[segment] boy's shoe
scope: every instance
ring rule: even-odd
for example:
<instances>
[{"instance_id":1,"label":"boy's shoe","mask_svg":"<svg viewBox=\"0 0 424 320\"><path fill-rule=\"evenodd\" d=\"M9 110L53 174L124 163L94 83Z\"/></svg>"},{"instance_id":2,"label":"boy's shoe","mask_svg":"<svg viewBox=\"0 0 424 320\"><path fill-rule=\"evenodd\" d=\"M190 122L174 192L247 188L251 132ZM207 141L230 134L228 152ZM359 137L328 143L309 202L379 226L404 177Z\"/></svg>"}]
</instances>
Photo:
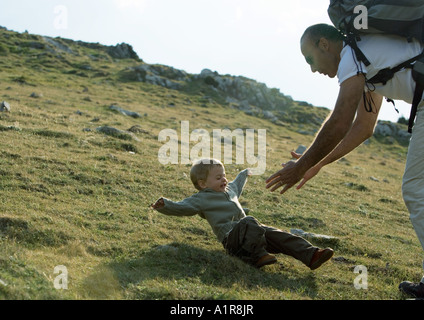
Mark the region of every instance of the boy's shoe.
<instances>
[{"instance_id":1,"label":"boy's shoe","mask_svg":"<svg viewBox=\"0 0 424 320\"><path fill-rule=\"evenodd\" d=\"M254 266L257 268L261 268L264 266L276 263L277 261L276 257L270 254L267 254L262 257L256 262Z\"/></svg>"},{"instance_id":2,"label":"boy's shoe","mask_svg":"<svg viewBox=\"0 0 424 320\"><path fill-rule=\"evenodd\" d=\"M399 290L404 293L415 298L424 298L424 283L414 283L407 281L403 282L399 285Z\"/></svg>"},{"instance_id":3,"label":"boy's shoe","mask_svg":"<svg viewBox=\"0 0 424 320\"><path fill-rule=\"evenodd\" d=\"M333 257L334 253L333 249L329 248L325 248L327 249L318 249L314 254L311 260L309 267L312 270L314 270L318 268L324 263L331 259Z\"/></svg>"}]
</instances>

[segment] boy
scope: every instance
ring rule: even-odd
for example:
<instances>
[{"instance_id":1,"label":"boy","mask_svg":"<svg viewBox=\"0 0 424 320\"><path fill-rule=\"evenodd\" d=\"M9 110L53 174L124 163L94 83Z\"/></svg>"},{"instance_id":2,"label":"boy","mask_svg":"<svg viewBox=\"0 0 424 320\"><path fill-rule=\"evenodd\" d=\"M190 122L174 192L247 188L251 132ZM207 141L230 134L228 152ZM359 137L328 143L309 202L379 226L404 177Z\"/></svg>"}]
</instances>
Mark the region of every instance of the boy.
<instances>
[{"instance_id":1,"label":"boy","mask_svg":"<svg viewBox=\"0 0 424 320\"><path fill-rule=\"evenodd\" d=\"M204 159L193 164L190 175L193 184L199 192L180 202L174 202L162 197L151 207L163 214L173 216L193 216L197 214L208 221L218 239L223 245L227 252L258 268L277 262L277 258L269 253L282 253L293 257L301 261L312 270L317 269L334 255L333 249L319 249L301 237L261 224L253 217L246 215L238 200L246 183L247 177L251 175L250 169L242 170L235 180L229 183L226 177L224 165L220 161L213 159Z\"/></svg>"}]
</instances>

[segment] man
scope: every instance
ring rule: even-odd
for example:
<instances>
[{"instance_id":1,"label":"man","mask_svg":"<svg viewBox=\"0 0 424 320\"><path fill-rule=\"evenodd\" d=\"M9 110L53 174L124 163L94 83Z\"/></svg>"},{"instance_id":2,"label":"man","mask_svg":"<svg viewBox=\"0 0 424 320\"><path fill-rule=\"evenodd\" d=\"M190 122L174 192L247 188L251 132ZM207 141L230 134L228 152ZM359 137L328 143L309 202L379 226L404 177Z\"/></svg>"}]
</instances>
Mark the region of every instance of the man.
<instances>
[{"instance_id":1,"label":"man","mask_svg":"<svg viewBox=\"0 0 424 320\"><path fill-rule=\"evenodd\" d=\"M373 134L382 102L383 96L412 103L414 92L416 86L411 73L411 69L404 69L396 73L393 79L385 84L370 85L367 81L376 75L379 70L397 66L423 52L424 46L418 41L409 42L402 37L383 35L363 35L358 43L359 48L372 64L367 67L358 60L354 50L344 43L344 39L335 27L324 24L308 27L301 40L301 50L312 71L326 75L331 78L338 77L340 85L339 95L334 109L304 156L293 154L298 160L283 164L283 169L270 177L267 181L267 186L272 192L282 187L281 195L301 181L297 188L299 189L319 172L322 167L339 159L355 149ZM403 181L403 197L410 213L411 220L421 244L424 249L424 150L422 146L424 139L424 102L418 108L417 118L410 144ZM418 298L424 298L424 276L420 283L402 282L399 288L404 292Z\"/></svg>"}]
</instances>

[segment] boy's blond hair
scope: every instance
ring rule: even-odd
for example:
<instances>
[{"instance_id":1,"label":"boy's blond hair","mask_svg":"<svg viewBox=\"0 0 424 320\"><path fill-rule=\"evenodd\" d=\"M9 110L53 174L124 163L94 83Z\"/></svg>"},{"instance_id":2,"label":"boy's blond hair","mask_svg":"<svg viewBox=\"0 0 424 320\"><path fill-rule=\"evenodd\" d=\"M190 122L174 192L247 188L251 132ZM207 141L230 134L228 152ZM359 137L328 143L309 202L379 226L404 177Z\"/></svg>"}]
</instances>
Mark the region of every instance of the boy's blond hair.
<instances>
[{"instance_id":1,"label":"boy's blond hair","mask_svg":"<svg viewBox=\"0 0 424 320\"><path fill-rule=\"evenodd\" d=\"M210 172L212 168L217 166L224 167L223 163L221 161L214 159L203 159L195 162L192 167L190 173L190 177L192 182L194 186L197 190L201 191L202 189L199 184L199 180L206 181Z\"/></svg>"}]
</instances>

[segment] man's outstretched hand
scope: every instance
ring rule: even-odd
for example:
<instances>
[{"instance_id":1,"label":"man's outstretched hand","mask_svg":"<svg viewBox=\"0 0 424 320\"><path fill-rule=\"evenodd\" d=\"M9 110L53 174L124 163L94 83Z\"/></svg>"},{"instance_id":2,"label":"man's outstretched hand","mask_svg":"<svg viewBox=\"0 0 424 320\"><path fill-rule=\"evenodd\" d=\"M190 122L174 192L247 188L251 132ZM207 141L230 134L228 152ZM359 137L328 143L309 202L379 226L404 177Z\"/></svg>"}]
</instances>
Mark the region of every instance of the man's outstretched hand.
<instances>
[{"instance_id":1,"label":"man's outstretched hand","mask_svg":"<svg viewBox=\"0 0 424 320\"><path fill-rule=\"evenodd\" d=\"M273 192L282 187L284 189L279 193L283 194L301 180L303 176L303 172L299 171L299 167L295 161L290 161L289 163L282 163L283 169L279 171L270 177L266 181L267 185L266 188Z\"/></svg>"},{"instance_id":2,"label":"man's outstretched hand","mask_svg":"<svg viewBox=\"0 0 424 320\"><path fill-rule=\"evenodd\" d=\"M308 181L318 174L322 167L318 164L307 171L303 174L302 169L295 165L298 163L295 161L291 161L283 164L282 163L283 169L273 175L266 180L267 185L266 188L273 192L278 189L284 186L284 187L280 194L283 194L291 188L300 181L302 182L297 186L297 190L301 189ZM301 158L300 154L294 152L290 152L292 157L297 160Z\"/></svg>"}]
</instances>

